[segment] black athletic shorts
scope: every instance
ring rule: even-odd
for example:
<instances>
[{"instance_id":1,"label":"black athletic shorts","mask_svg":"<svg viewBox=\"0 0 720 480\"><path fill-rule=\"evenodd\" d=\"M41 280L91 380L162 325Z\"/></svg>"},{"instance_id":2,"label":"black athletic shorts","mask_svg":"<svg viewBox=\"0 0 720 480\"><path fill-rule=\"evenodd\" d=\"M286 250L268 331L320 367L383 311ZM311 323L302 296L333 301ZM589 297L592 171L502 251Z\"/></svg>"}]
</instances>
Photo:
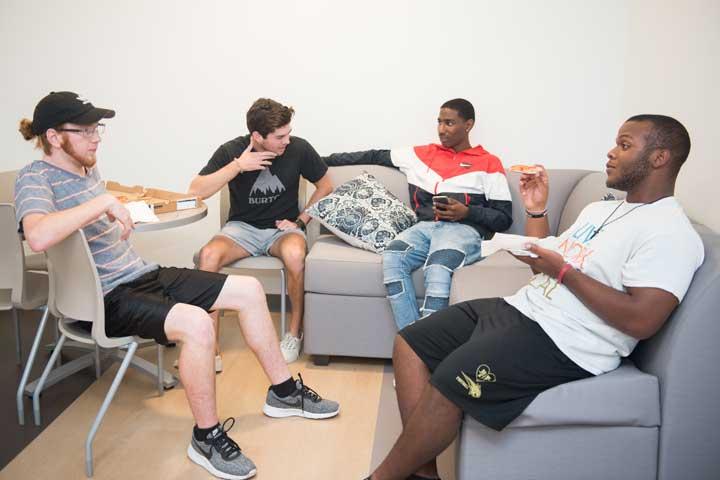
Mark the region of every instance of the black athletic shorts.
<instances>
[{"instance_id":1,"label":"black athletic shorts","mask_svg":"<svg viewBox=\"0 0 720 480\"><path fill-rule=\"evenodd\" d=\"M151 338L163 345L168 343L164 327L165 320L171 308L178 303L190 304L210 312L225 283L227 275L183 268L161 267L132 281L117 286L104 296L106 336L111 337L118 337L134 335L144 338Z\"/></svg>"},{"instance_id":2,"label":"black athletic shorts","mask_svg":"<svg viewBox=\"0 0 720 480\"><path fill-rule=\"evenodd\" d=\"M399 333L432 372L430 383L464 412L485 425L499 431L520 415L539 393L560 384L592 376L562 353L539 325L499 298L474 300L450 306L406 327Z\"/></svg>"}]
</instances>

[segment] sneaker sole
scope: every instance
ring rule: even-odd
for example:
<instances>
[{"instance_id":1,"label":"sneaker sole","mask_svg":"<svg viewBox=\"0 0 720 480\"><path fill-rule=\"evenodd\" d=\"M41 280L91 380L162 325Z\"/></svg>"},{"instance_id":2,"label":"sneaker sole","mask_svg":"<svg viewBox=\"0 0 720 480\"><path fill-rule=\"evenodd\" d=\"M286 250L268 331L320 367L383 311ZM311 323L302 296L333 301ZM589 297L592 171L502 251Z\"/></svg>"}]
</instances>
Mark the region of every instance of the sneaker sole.
<instances>
[{"instance_id":1,"label":"sneaker sole","mask_svg":"<svg viewBox=\"0 0 720 480\"><path fill-rule=\"evenodd\" d=\"M267 416L275 418L283 418L295 416L311 419L324 419L331 418L339 414L340 409L333 412L323 413L312 413L299 409L281 408L275 407L265 404L263 407L263 413Z\"/></svg>"},{"instance_id":2,"label":"sneaker sole","mask_svg":"<svg viewBox=\"0 0 720 480\"><path fill-rule=\"evenodd\" d=\"M251 470L247 475L234 475L224 472L218 470L210 463L208 459L194 449L191 444L188 445L187 454L190 459L195 463L203 467L213 475L219 478L229 480L243 480L248 479L256 475L257 471L256 469Z\"/></svg>"},{"instance_id":3,"label":"sneaker sole","mask_svg":"<svg viewBox=\"0 0 720 480\"><path fill-rule=\"evenodd\" d=\"M293 363L299 359L299 357L295 357L297 358L291 359L284 358L286 364L290 364Z\"/></svg>"}]
</instances>

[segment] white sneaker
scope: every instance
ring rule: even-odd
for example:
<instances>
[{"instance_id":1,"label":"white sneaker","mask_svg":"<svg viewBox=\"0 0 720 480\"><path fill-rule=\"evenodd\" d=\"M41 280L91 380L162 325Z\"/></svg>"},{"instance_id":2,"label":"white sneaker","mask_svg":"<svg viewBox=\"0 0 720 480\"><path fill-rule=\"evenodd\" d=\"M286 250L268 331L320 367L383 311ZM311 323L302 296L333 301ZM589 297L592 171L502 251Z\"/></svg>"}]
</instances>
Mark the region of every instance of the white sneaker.
<instances>
[{"instance_id":1,"label":"white sneaker","mask_svg":"<svg viewBox=\"0 0 720 480\"><path fill-rule=\"evenodd\" d=\"M219 354L215 356L215 373L220 373L223 371L222 358ZM173 366L176 370L178 367L178 360L173 361Z\"/></svg>"},{"instance_id":2,"label":"white sneaker","mask_svg":"<svg viewBox=\"0 0 720 480\"><path fill-rule=\"evenodd\" d=\"M300 354L301 346L303 335L301 333L299 338L292 335L288 332L285 335L280 343L280 347L281 351L286 363L291 363L297 360Z\"/></svg>"}]
</instances>

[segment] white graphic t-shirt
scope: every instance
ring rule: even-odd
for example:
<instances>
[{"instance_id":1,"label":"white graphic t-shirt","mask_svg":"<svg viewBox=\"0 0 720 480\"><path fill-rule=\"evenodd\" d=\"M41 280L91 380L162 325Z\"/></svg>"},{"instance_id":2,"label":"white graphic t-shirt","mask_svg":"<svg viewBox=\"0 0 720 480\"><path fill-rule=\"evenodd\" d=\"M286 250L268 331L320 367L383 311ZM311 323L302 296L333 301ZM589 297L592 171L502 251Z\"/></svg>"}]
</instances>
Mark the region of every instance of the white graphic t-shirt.
<instances>
[{"instance_id":1,"label":"white graphic t-shirt","mask_svg":"<svg viewBox=\"0 0 720 480\"><path fill-rule=\"evenodd\" d=\"M592 203L583 210L574 224L558 237L547 237L538 242L541 247L551 249L563 255L564 260L583 273L604 284L623 292L629 287L648 287L661 289L673 294L681 302L695 273L705 257L703 244L675 197L667 197L653 203L644 204L610 201ZM596 375L615 369L620 364L620 358L630 355L638 340L612 327L591 311L565 286L545 274L537 274L531 278L529 284L505 300L525 315L539 323L561 351L582 368ZM592 235L605 222L599 233Z\"/></svg>"}]
</instances>

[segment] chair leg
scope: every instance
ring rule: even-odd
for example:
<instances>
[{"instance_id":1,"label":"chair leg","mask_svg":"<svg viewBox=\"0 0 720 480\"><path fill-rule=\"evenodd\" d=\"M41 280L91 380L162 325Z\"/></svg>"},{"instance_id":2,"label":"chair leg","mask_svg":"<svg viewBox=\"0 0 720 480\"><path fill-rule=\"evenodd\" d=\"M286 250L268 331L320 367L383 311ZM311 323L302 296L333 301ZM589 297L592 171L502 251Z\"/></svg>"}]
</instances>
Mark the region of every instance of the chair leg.
<instances>
[{"instance_id":1,"label":"chair leg","mask_svg":"<svg viewBox=\"0 0 720 480\"><path fill-rule=\"evenodd\" d=\"M286 300L287 292L286 281L285 268L280 269L281 291L281 327L280 336L281 340L284 336L286 331Z\"/></svg>"},{"instance_id":2,"label":"chair leg","mask_svg":"<svg viewBox=\"0 0 720 480\"><path fill-rule=\"evenodd\" d=\"M36 426L40 426L41 422L39 398L49 374L62 348L67 337L63 334L58 341L48 362L38 382L33 395L33 405L34 417Z\"/></svg>"},{"instance_id":3,"label":"chair leg","mask_svg":"<svg viewBox=\"0 0 720 480\"><path fill-rule=\"evenodd\" d=\"M129 346L126 354L98 413L94 421L87 438L85 447L86 453L86 474L89 478L93 476L93 466L92 443L106 412L115 395L131 361L138 347L138 342L132 342Z\"/></svg>"},{"instance_id":4,"label":"chair leg","mask_svg":"<svg viewBox=\"0 0 720 480\"><path fill-rule=\"evenodd\" d=\"M157 382L158 392L161 397L164 393L163 379L164 377L164 346L160 344L157 344L157 365L158 369L157 376Z\"/></svg>"},{"instance_id":5,"label":"chair leg","mask_svg":"<svg viewBox=\"0 0 720 480\"><path fill-rule=\"evenodd\" d=\"M16 308L12 308L12 313L15 332L16 354L16 361L17 365L22 365L22 350L21 335L19 319L18 313Z\"/></svg>"},{"instance_id":6,"label":"chair leg","mask_svg":"<svg viewBox=\"0 0 720 480\"><path fill-rule=\"evenodd\" d=\"M55 342L56 344L59 339L60 335L59 325L58 327L58 322L54 322L54 344ZM62 364L62 355L59 355L56 362L56 367L60 367Z\"/></svg>"},{"instance_id":7,"label":"chair leg","mask_svg":"<svg viewBox=\"0 0 720 480\"><path fill-rule=\"evenodd\" d=\"M44 307L42 316L26 363L16 395L16 400L19 424L24 426L24 402L23 395L39 346L44 332L48 317L48 307Z\"/></svg>"},{"instance_id":8,"label":"chair leg","mask_svg":"<svg viewBox=\"0 0 720 480\"><path fill-rule=\"evenodd\" d=\"M101 354L99 346L95 343L95 358L94 356L95 369L96 379L99 379L102 373L101 368Z\"/></svg>"}]
</instances>

